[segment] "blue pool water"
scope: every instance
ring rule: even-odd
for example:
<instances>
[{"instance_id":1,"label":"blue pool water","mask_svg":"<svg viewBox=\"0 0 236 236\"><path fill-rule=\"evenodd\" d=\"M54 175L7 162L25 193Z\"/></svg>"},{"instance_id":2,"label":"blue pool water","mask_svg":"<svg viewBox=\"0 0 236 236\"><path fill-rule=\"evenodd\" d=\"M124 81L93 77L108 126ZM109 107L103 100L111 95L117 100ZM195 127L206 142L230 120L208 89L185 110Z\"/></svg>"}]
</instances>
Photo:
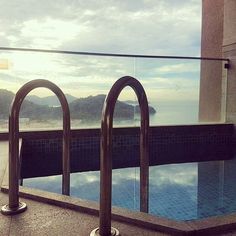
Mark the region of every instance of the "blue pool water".
<instances>
[{"instance_id":1,"label":"blue pool water","mask_svg":"<svg viewBox=\"0 0 236 236\"><path fill-rule=\"evenodd\" d=\"M174 164L150 167L149 171L150 175L149 198L149 213L155 215L177 220L190 220L225 214L236 211L236 188L233 188L236 178L236 160L195 163ZM113 191L112 205L131 209L129 210L139 211L139 168L127 168L114 170L113 171L112 193ZM84 199L99 201L99 180L100 176L97 170L92 172L87 172L71 174L71 195ZM61 193L61 176L53 176L40 178L24 179L24 186L36 188L53 192Z\"/></svg>"}]
</instances>

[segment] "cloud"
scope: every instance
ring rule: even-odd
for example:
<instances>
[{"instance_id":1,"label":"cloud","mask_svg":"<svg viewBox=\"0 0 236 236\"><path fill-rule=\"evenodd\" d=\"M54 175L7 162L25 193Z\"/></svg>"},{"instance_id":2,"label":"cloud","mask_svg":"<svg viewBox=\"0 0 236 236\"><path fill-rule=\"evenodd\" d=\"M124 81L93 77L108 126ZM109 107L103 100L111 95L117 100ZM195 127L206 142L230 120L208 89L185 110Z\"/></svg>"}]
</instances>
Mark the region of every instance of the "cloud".
<instances>
[{"instance_id":1,"label":"cloud","mask_svg":"<svg viewBox=\"0 0 236 236\"><path fill-rule=\"evenodd\" d=\"M0 19L2 30L6 35L3 39L8 46L18 46L58 48L71 50L134 53L157 54L175 54L182 55L186 54L199 55L201 5L199 1L191 1L183 0L178 2L171 0L162 0L157 2L149 0L129 1L108 1L104 0L100 1L72 1L68 4L66 0L60 0L52 3L48 1L23 0L22 2L1 0ZM195 45L197 37L198 45Z\"/></svg>"},{"instance_id":2,"label":"cloud","mask_svg":"<svg viewBox=\"0 0 236 236\"><path fill-rule=\"evenodd\" d=\"M11 90L15 82L15 87L19 88L24 83L30 80L37 79L47 79L55 83L66 93L72 94L77 97L86 97L90 95L103 94L107 94L117 79L123 76L128 75L138 78L144 87L148 96L149 101L180 100L198 100L199 88L199 62L188 61L184 63L178 60L160 60L158 59L146 60L127 58L98 57L86 56L66 55L37 53L27 53L20 52L16 53L2 54L3 58L8 58L12 65L9 70L5 70L5 74L12 77L4 77L4 83L1 84L5 88L7 82L11 83ZM136 97L131 89L127 89L122 92L120 99L125 100ZM47 96L50 91L44 90L40 96ZM39 95L38 90L32 93Z\"/></svg>"},{"instance_id":3,"label":"cloud","mask_svg":"<svg viewBox=\"0 0 236 236\"><path fill-rule=\"evenodd\" d=\"M178 73L188 72L186 73L195 72L199 72L200 70L200 65L195 63L177 63L179 64L169 65L165 65L157 69L156 71L162 74L176 73L180 74Z\"/></svg>"},{"instance_id":4,"label":"cloud","mask_svg":"<svg viewBox=\"0 0 236 236\"><path fill-rule=\"evenodd\" d=\"M21 81L22 82L26 82L26 81L25 79L20 77L16 77L15 75L12 75L9 73L10 74L6 73L1 73L0 76L0 80L11 82L13 83Z\"/></svg>"},{"instance_id":5,"label":"cloud","mask_svg":"<svg viewBox=\"0 0 236 236\"><path fill-rule=\"evenodd\" d=\"M59 0L55 2L30 0L14 1L0 0L0 22L1 26L0 41L0 46L29 47L82 51L116 53L149 54L199 56L200 50L201 3L197 0L165 0L109 1L105 0L73 1ZM39 78L48 79L57 84L66 92L78 97L106 93L117 79L125 75L130 75L138 78L144 86L150 99L155 98L161 100L198 99L199 64L187 61L152 59L99 57L34 53L4 53L0 51L0 59L8 58L13 64L8 71L0 71L2 81L1 86L14 91L26 81ZM125 94L133 94L128 92Z\"/></svg>"},{"instance_id":6,"label":"cloud","mask_svg":"<svg viewBox=\"0 0 236 236\"><path fill-rule=\"evenodd\" d=\"M38 48L50 48L53 44L53 48L59 48L63 43L68 41L73 40L82 32L86 31L86 25L77 25L76 21L70 20L53 19L49 17L47 18L43 18L43 20L39 20L35 19L24 22L22 26L21 33L21 38L29 41L31 46Z\"/></svg>"}]
</instances>

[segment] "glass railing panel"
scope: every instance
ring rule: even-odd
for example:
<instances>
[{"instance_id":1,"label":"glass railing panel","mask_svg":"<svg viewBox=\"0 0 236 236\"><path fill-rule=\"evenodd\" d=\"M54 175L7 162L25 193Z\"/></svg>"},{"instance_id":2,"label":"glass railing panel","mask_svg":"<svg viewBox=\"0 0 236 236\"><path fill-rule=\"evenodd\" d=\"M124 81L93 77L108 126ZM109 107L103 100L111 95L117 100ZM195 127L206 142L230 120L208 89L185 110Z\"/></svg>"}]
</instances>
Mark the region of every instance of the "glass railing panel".
<instances>
[{"instance_id":1,"label":"glass railing panel","mask_svg":"<svg viewBox=\"0 0 236 236\"><path fill-rule=\"evenodd\" d=\"M219 109L210 104L210 100L204 100L202 93L215 93L220 89L221 97L217 96L219 101L211 101L220 107L220 117L217 121L224 121L226 106L227 71L224 67L225 61L219 60L205 60L185 58L154 58L131 56L124 57L110 56L79 55L75 54L12 51L2 50L0 54L0 131L7 131L9 109L12 98L19 88L28 81L35 79L47 79L59 86L66 95L71 108L71 120L72 128L89 128L100 127L103 102L111 87L117 79L128 74L140 80L147 94L150 108L150 122L152 126L158 125L191 124L202 122L216 122L213 118L199 119L206 109ZM61 113L58 101L48 89L36 89L27 96L28 105L23 105L21 113L20 130L61 129L62 125ZM140 126L140 115L137 108L138 104L137 99L132 89L125 87L118 99L122 104L116 104L114 126ZM213 81L217 86L208 85L207 81Z\"/></svg>"},{"instance_id":2,"label":"glass railing panel","mask_svg":"<svg viewBox=\"0 0 236 236\"><path fill-rule=\"evenodd\" d=\"M182 124L198 123L199 86L200 80L200 60L188 60L166 59L136 59L136 75L140 80L144 87L147 94L150 106L156 110L150 116L150 125Z\"/></svg>"}]
</instances>

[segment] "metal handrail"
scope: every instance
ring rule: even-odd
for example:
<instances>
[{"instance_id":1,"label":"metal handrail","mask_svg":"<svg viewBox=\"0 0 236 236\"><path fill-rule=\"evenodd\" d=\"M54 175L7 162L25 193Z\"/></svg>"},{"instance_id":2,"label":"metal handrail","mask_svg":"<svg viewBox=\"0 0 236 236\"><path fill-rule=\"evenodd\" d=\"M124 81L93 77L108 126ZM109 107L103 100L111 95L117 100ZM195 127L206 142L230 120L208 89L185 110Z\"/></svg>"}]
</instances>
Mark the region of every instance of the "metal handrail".
<instances>
[{"instance_id":1,"label":"metal handrail","mask_svg":"<svg viewBox=\"0 0 236 236\"><path fill-rule=\"evenodd\" d=\"M154 58L165 59L180 59L199 60L209 60L224 61L229 63L230 60L227 58L204 57L181 56L172 56L156 55L152 55L134 54L130 54L112 53L108 53L88 52L73 51L63 50L56 50L46 49L26 48L6 47L0 47L0 51L13 51L32 52L48 53L61 54L69 54L78 55L93 56L97 56L108 57L106 56L113 57L122 57L141 58L151 58L156 59Z\"/></svg>"},{"instance_id":2,"label":"metal handrail","mask_svg":"<svg viewBox=\"0 0 236 236\"><path fill-rule=\"evenodd\" d=\"M111 202L112 180L112 140L113 118L114 110L116 102L120 93L124 87L129 86L135 91L139 103L141 116L140 139L140 210L143 212L148 212L148 199L149 177L148 133L149 129L149 112L148 103L147 99L146 94L140 82L134 78L129 76L126 76L121 78L115 82L105 100L102 113L101 130L100 155L100 223L99 227L93 230L90 235L99 235L103 236L114 235L119 235L119 231L111 226Z\"/></svg>"},{"instance_id":3,"label":"metal handrail","mask_svg":"<svg viewBox=\"0 0 236 236\"><path fill-rule=\"evenodd\" d=\"M11 109L9 117L9 204L3 206L1 209L2 214L7 215L17 214L26 210L27 207L25 203L19 201L19 114L21 105L24 99L28 93L32 90L36 88L43 87L50 89L58 98L61 104L63 112L63 164L62 193L69 196L70 190L70 126L70 113L68 103L64 94L60 88L53 83L47 80L39 79L38 80L34 80L27 83L20 88L16 94L14 99L11 105Z\"/></svg>"}]
</instances>

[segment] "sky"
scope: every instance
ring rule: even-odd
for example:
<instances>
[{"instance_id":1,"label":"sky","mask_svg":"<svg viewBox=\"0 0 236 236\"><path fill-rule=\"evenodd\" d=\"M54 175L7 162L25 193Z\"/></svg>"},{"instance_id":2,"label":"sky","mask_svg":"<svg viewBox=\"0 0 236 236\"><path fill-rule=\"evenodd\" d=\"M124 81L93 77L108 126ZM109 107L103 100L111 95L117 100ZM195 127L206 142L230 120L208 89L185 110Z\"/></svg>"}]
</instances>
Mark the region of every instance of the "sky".
<instances>
[{"instance_id":1,"label":"sky","mask_svg":"<svg viewBox=\"0 0 236 236\"><path fill-rule=\"evenodd\" d=\"M36 48L94 52L131 54L160 55L200 56L201 20L201 0L127 0L123 1L107 0L89 0L85 1L75 0L68 1L64 0L50 1L23 0L19 1L0 0L0 47L13 47ZM97 57L34 53L12 53L0 50L0 88L5 88L15 92L27 81L41 78L48 79L57 84L65 93L69 93L77 97L83 97L108 92L113 83L120 77L130 75L139 78L151 100L198 100L199 74L200 62L184 60L169 60ZM36 95L43 96L49 95L47 90L40 90ZM128 89L124 91L124 99L128 98L132 92Z\"/></svg>"}]
</instances>

